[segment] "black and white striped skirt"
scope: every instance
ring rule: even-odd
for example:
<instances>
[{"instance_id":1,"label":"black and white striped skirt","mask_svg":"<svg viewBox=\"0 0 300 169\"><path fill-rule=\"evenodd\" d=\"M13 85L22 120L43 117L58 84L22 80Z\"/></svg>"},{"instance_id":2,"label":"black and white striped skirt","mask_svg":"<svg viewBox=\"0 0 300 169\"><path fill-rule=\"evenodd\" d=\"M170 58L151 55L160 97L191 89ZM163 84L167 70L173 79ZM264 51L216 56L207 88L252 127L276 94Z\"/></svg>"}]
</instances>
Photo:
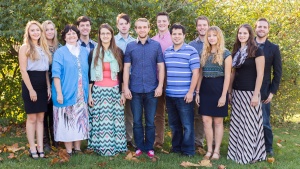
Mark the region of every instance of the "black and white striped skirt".
<instances>
[{"instance_id":1,"label":"black and white striped skirt","mask_svg":"<svg viewBox=\"0 0 300 169\"><path fill-rule=\"evenodd\" d=\"M265 143L264 139L263 124L263 119L262 115L261 102L255 107L250 106L252 95L253 97L253 91L247 91L233 90L232 95L233 93L232 104L232 109L230 117L230 134L228 150L227 159L231 159L241 164L245 164L257 161L261 161L266 159ZM259 98L260 101L260 95Z\"/></svg>"}]
</instances>

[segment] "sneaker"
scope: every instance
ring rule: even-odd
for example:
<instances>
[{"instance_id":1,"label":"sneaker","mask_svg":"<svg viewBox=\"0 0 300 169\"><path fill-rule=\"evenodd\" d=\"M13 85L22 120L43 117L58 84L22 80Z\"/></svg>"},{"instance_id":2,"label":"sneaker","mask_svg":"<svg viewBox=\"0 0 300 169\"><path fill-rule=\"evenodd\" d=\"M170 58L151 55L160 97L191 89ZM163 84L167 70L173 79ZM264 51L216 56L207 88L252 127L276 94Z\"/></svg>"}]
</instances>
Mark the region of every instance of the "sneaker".
<instances>
[{"instance_id":1,"label":"sneaker","mask_svg":"<svg viewBox=\"0 0 300 169\"><path fill-rule=\"evenodd\" d=\"M149 158L153 158L154 156L154 151L153 150L149 150L147 154Z\"/></svg>"},{"instance_id":2,"label":"sneaker","mask_svg":"<svg viewBox=\"0 0 300 169\"><path fill-rule=\"evenodd\" d=\"M141 156L143 152L139 149L137 151L136 149L135 155L136 153L136 157L137 157Z\"/></svg>"}]
</instances>

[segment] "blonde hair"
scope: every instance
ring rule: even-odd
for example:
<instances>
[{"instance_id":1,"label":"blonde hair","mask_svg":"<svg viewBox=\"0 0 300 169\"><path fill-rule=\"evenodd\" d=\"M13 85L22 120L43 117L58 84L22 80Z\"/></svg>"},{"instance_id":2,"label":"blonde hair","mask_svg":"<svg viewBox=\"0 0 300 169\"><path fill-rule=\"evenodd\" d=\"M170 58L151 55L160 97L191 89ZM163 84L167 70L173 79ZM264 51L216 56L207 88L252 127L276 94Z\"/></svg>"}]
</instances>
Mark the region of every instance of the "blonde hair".
<instances>
[{"instance_id":1,"label":"blonde hair","mask_svg":"<svg viewBox=\"0 0 300 169\"><path fill-rule=\"evenodd\" d=\"M54 50L55 52L58 47L59 42L57 38L57 31L54 23L50 20L47 20L43 22L42 25L42 26L44 30L44 34L46 35L46 29L47 25L52 24L54 28L54 36L52 40L53 46L53 47Z\"/></svg>"},{"instance_id":2,"label":"blonde hair","mask_svg":"<svg viewBox=\"0 0 300 169\"><path fill-rule=\"evenodd\" d=\"M223 59L223 54L225 50L225 46L224 37L222 32L220 28L216 26L211 26L207 31L205 35L204 44L201 56L201 66L203 66L205 65L208 58L211 54L212 47L208 40L208 33L213 31L214 32L217 34L217 42L216 47L217 45L217 51L213 56L213 61L211 62L219 64L221 66L223 63L224 57Z\"/></svg>"},{"instance_id":3,"label":"blonde hair","mask_svg":"<svg viewBox=\"0 0 300 169\"><path fill-rule=\"evenodd\" d=\"M135 28L137 28L136 24L138 23L136 22L146 22L148 26L149 29L150 27L150 22L145 18L138 18L135 22Z\"/></svg>"},{"instance_id":4,"label":"blonde hair","mask_svg":"<svg viewBox=\"0 0 300 169\"><path fill-rule=\"evenodd\" d=\"M29 34L29 30L30 26L34 24L38 26L41 32L40 39L39 37L38 43L39 45L43 50L48 57L49 59L49 63L51 63L52 62L51 53L50 53L46 38L44 32L40 23L36 21L32 20L34 21L30 21L26 24L24 36L24 44L27 45L27 50L25 54L28 57L32 60L37 60L39 59L39 55L38 55L34 45L31 38Z\"/></svg>"}]
</instances>

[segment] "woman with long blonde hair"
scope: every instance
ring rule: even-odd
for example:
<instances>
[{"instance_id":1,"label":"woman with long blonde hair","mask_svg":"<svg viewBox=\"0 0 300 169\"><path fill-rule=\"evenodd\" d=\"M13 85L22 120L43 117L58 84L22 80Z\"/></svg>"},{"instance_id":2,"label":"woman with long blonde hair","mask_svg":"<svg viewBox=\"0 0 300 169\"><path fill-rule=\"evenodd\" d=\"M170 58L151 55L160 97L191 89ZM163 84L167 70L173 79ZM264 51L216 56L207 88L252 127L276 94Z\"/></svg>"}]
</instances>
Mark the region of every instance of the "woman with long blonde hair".
<instances>
[{"instance_id":1,"label":"woman with long blonde hair","mask_svg":"<svg viewBox=\"0 0 300 169\"><path fill-rule=\"evenodd\" d=\"M200 92L196 96L196 102L199 106L199 114L202 115L207 143L207 152L203 159L207 159L218 160L220 157L220 148L222 140L223 134L223 118L228 115L228 88L230 81L230 77L232 60L231 53L225 48L224 37L222 32L220 28L216 26L211 26L207 31L205 37L203 50L201 54L201 60L200 79L196 90ZM213 151L213 139L215 139L215 147ZM214 130L212 127L213 124Z\"/></svg>"},{"instance_id":2,"label":"woman with long blonde hair","mask_svg":"<svg viewBox=\"0 0 300 169\"><path fill-rule=\"evenodd\" d=\"M52 59L42 27L40 23L36 21L29 21L26 26L24 36L24 42L19 51L19 64L22 77L22 97L24 101L25 111L27 115L26 125L26 129L27 137L30 147L30 156L35 159L39 157L44 158L43 143L43 128L44 114L47 110L47 103L51 96L50 88L50 84L48 70ZM37 148L35 145L35 134L37 141Z\"/></svg>"},{"instance_id":3,"label":"woman with long blonde hair","mask_svg":"<svg viewBox=\"0 0 300 169\"><path fill-rule=\"evenodd\" d=\"M54 140L53 123L53 103L51 98L50 101L48 103L48 110L49 111L45 112L44 121L44 140L43 138L44 149L45 151L49 151L51 150L51 146L57 147L59 143ZM58 42L57 35L57 31L54 23L50 20L47 20L43 22L42 25L49 49L53 57L55 51L60 47L63 46ZM51 68L51 62L50 65L49 69L50 85L52 82L52 80L51 75L52 77ZM50 142L51 139L52 145Z\"/></svg>"}]
</instances>

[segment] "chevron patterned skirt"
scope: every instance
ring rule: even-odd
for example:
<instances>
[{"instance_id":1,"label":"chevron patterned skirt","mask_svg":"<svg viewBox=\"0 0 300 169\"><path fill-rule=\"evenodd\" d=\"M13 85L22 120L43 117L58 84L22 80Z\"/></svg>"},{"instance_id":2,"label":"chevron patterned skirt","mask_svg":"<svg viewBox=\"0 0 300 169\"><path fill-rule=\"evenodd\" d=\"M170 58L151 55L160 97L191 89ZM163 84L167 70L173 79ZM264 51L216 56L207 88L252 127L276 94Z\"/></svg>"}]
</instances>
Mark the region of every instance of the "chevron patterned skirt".
<instances>
[{"instance_id":1,"label":"chevron patterned skirt","mask_svg":"<svg viewBox=\"0 0 300 169\"><path fill-rule=\"evenodd\" d=\"M265 143L264 138L262 112L261 107L261 103L255 107L250 106L251 98L253 95L253 91L247 91L233 90L232 109L230 119L230 134L228 150L227 159L231 159L236 162L242 164L252 163L257 161L261 161L266 159Z\"/></svg>"},{"instance_id":2,"label":"chevron patterned skirt","mask_svg":"<svg viewBox=\"0 0 300 169\"><path fill-rule=\"evenodd\" d=\"M88 149L90 149L102 156L113 156L121 152L127 152L127 147L126 136L124 120L124 106L120 104L120 100L121 96L119 92L119 86L109 87L93 86L92 97L94 101L94 107L89 107L89 130Z\"/></svg>"}]
</instances>

